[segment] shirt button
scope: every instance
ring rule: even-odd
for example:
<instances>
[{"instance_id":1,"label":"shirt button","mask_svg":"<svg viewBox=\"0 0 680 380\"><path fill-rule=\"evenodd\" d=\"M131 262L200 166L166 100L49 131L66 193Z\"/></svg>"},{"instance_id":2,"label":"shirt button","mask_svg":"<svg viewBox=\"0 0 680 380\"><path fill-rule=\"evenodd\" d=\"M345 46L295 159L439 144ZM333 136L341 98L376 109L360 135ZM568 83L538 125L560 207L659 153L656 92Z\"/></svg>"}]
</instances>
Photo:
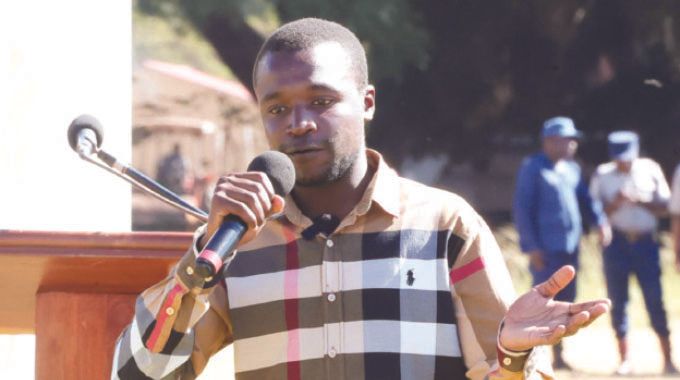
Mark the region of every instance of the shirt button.
<instances>
[{"instance_id":1,"label":"shirt button","mask_svg":"<svg viewBox=\"0 0 680 380\"><path fill-rule=\"evenodd\" d=\"M193 276L194 271L195 270L191 267L187 267L186 269L186 273L191 276L192 274Z\"/></svg>"},{"instance_id":2,"label":"shirt button","mask_svg":"<svg viewBox=\"0 0 680 380\"><path fill-rule=\"evenodd\" d=\"M327 297L328 301L333 302L336 300L336 297L334 293L329 293Z\"/></svg>"},{"instance_id":3,"label":"shirt button","mask_svg":"<svg viewBox=\"0 0 680 380\"><path fill-rule=\"evenodd\" d=\"M331 348L328 353L328 354L330 358L334 358L337 354L336 350L333 348Z\"/></svg>"},{"instance_id":4,"label":"shirt button","mask_svg":"<svg viewBox=\"0 0 680 380\"><path fill-rule=\"evenodd\" d=\"M171 307L167 307L165 311L167 315L172 316L175 312L175 310Z\"/></svg>"},{"instance_id":5,"label":"shirt button","mask_svg":"<svg viewBox=\"0 0 680 380\"><path fill-rule=\"evenodd\" d=\"M327 247L331 248L332 247L334 246L334 242L332 240L328 239L326 242Z\"/></svg>"},{"instance_id":6,"label":"shirt button","mask_svg":"<svg viewBox=\"0 0 680 380\"><path fill-rule=\"evenodd\" d=\"M510 365L512 361L509 357L505 357L503 360L503 364L506 366L509 366Z\"/></svg>"}]
</instances>

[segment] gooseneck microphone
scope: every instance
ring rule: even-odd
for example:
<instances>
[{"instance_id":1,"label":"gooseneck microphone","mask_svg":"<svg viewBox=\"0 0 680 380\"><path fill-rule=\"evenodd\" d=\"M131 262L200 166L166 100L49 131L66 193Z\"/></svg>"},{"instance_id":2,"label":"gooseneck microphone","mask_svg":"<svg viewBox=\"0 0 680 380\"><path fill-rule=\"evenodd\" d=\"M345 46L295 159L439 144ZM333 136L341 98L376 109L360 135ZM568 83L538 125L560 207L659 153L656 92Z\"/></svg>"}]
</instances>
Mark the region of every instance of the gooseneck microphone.
<instances>
[{"instance_id":1,"label":"gooseneck microphone","mask_svg":"<svg viewBox=\"0 0 680 380\"><path fill-rule=\"evenodd\" d=\"M205 223L208 219L208 213L190 204L174 193L130 165L122 163L113 156L101 149L103 138L103 128L97 119L92 116L84 114L73 120L68 129L67 135L69 143L73 150L77 152L82 159L95 165L121 178L150 195L197 218Z\"/></svg>"},{"instance_id":2,"label":"gooseneck microphone","mask_svg":"<svg viewBox=\"0 0 680 380\"><path fill-rule=\"evenodd\" d=\"M224 262L234 250L247 230L247 224L237 216L229 214L205 246L195 262L195 274L207 280L211 279L221 268ZM248 171L257 171L265 173L268 177L277 195L284 197L292 190L295 182L295 170L292 162L285 154L275 151L268 151L256 157L248 166Z\"/></svg>"}]
</instances>

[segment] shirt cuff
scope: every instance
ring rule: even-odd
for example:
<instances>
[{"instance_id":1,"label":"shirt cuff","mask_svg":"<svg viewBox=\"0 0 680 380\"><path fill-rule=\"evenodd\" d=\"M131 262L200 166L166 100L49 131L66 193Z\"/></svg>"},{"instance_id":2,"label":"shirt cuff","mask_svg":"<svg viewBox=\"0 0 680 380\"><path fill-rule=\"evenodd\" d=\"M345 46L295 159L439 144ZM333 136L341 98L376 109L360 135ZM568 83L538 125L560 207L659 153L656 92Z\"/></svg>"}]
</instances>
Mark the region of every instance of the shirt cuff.
<instances>
[{"instance_id":1,"label":"shirt cuff","mask_svg":"<svg viewBox=\"0 0 680 380\"><path fill-rule=\"evenodd\" d=\"M204 279L195 274L195 264L196 258L200 255L200 251L198 247L198 243L205 233L207 228L206 223L196 229L193 235L192 244L190 248L178 264L175 274L175 278L189 289L194 294L199 294L206 293L221 280L222 276L221 272L213 277L212 278Z\"/></svg>"},{"instance_id":2,"label":"shirt cuff","mask_svg":"<svg viewBox=\"0 0 680 380\"><path fill-rule=\"evenodd\" d=\"M504 319L500 324L497 336L497 351L499 366L511 372L521 372L523 371L527 360L533 349L531 349L524 351L513 351L503 347L500 341L500 334L504 324Z\"/></svg>"}]
</instances>

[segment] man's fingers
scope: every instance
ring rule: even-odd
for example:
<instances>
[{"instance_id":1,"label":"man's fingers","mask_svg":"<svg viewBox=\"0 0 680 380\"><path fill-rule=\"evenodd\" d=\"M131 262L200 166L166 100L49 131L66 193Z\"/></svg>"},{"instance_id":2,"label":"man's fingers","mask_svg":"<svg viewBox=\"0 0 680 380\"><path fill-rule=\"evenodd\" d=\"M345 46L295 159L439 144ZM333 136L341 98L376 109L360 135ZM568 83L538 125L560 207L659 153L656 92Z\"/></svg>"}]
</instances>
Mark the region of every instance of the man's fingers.
<instances>
[{"instance_id":1,"label":"man's fingers","mask_svg":"<svg viewBox=\"0 0 680 380\"><path fill-rule=\"evenodd\" d=\"M271 203L272 207L271 208L271 215L274 215L283 212L285 206L285 202L284 198L278 195L276 195L272 198Z\"/></svg>"},{"instance_id":2,"label":"man's fingers","mask_svg":"<svg viewBox=\"0 0 680 380\"><path fill-rule=\"evenodd\" d=\"M607 300L609 302L605 303L601 303L592 307L589 311L590 313L590 319L584 326L584 327L589 325L598 318L602 315L606 313L610 310L611 303Z\"/></svg>"},{"instance_id":3,"label":"man's fingers","mask_svg":"<svg viewBox=\"0 0 680 380\"><path fill-rule=\"evenodd\" d=\"M256 227L260 224L261 216L256 215L257 212L263 212L260 210L254 210L253 207L233 197L228 197L223 194L223 192L217 192L213 198L211 210L221 210L219 213L215 212L214 215L219 218L219 219L214 222L218 225L223 222L223 217L230 214L237 216L251 228Z\"/></svg>"},{"instance_id":4,"label":"man's fingers","mask_svg":"<svg viewBox=\"0 0 680 380\"><path fill-rule=\"evenodd\" d=\"M260 207L266 215L268 215L272 206L271 201L272 196L268 191L263 183L249 179L236 177L231 179L230 184L225 186L231 185L232 191L237 199L241 201L244 201L249 204L252 203L260 203L256 207ZM248 201L248 199L238 199L239 194L248 198L255 197L252 201Z\"/></svg>"},{"instance_id":5,"label":"man's fingers","mask_svg":"<svg viewBox=\"0 0 680 380\"><path fill-rule=\"evenodd\" d=\"M608 299L600 299L586 302L578 303L574 303L569 305L569 313L574 314L578 313L582 311L586 311L593 312L594 308L604 306L607 311L611 304L611 301Z\"/></svg>"},{"instance_id":6,"label":"man's fingers","mask_svg":"<svg viewBox=\"0 0 680 380\"><path fill-rule=\"evenodd\" d=\"M568 265L562 267L558 270L546 281L534 287L543 297L552 298L570 282L572 281L575 276L575 271L574 267Z\"/></svg>"},{"instance_id":7,"label":"man's fingers","mask_svg":"<svg viewBox=\"0 0 680 380\"><path fill-rule=\"evenodd\" d=\"M567 330L564 325L560 324L554 328L549 330L544 333L540 344L543 345L553 345L558 343L565 335Z\"/></svg>"},{"instance_id":8,"label":"man's fingers","mask_svg":"<svg viewBox=\"0 0 680 380\"><path fill-rule=\"evenodd\" d=\"M272 184L268 177L265 173L261 172L245 172L233 174L234 177L245 179L260 183L264 186L265 190L270 198L274 196L275 192Z\"/></svg>"},{"instance_id":9,"label":"man's fingers","mask_svg":"<svg viewBox=\"0 0 680 380\"><path fill-rule=\"evenodd\" d=\"M578 328L587 327L594 321L603 314L609 311L612 302L608 299L601 299L598 300L569 305L570 322L569 322L567 335L572 335L575 331L572 332L570 327L574 316L584 313L588 313L588 319Z\"/></svg>"},{"instance_id":10,"label":"man's fingers","mask_svg":"<svg viewBox=\"0 0 680 380\"><path fill-rule=\"evenodd\" d=\"M573 335L590 320L590 313L587 311L582 311L570 317L568 322L566 328L565 336L569 336Z\"/></svg>"}]
</instances>

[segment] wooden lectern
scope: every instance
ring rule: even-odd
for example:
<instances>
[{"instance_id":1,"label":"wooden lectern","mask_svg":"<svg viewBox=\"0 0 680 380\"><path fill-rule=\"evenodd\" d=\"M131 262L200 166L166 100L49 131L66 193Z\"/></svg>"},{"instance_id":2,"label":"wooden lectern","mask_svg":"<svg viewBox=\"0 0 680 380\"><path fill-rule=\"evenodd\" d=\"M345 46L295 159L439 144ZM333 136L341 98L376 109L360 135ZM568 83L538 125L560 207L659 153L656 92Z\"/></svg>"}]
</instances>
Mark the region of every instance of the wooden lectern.
<instances>
[{"instance_id":1,"label":"wooden lectern","mask_svg":"<svg viewBox=\"0 0 680 380\"><path fill-rule=\"evenodd\" d=\"M36 333L36 380L48 380L109 379L114 345L122 329L131 321L136 297L141 291L165 277L170 269L187 250L191 242L191 234L144 232L122 233L79 233L0 230L0 333Z\"/></svg>"}]
</instances>

